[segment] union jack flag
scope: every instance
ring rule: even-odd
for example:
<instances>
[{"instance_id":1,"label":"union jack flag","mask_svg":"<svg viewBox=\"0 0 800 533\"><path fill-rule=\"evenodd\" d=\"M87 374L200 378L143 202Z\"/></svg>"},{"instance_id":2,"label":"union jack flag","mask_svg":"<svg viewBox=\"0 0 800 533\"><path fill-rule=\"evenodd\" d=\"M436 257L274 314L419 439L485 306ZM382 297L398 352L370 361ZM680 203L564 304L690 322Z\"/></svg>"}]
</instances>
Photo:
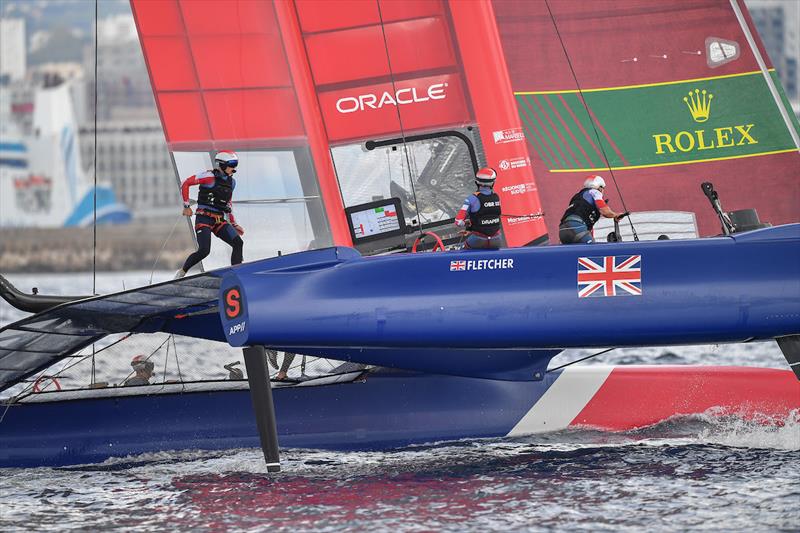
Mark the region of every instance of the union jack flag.
<instances>
[{"instance_id":1,"label":"union jack flag","mask_svg":"<svg viewBox=\"0 0 800 533\"><path fill-rule=\"evenodd\" d=\"M641 256L637 255L627 256L579 257L578 262L577 282L579 298L592 297L623 296L642 296L641 267Z\"/></svg>"},{"instance_id":2,"label":"union jack flag","mask_svg":"<svg viewBox=\"0 0 800 533\"><path fill-rule=\"evenodd\" d=\"M466 260L456 261L455 260L450 262L450 271L465 271L466 269Z\"/></svg>"}]
</instances>

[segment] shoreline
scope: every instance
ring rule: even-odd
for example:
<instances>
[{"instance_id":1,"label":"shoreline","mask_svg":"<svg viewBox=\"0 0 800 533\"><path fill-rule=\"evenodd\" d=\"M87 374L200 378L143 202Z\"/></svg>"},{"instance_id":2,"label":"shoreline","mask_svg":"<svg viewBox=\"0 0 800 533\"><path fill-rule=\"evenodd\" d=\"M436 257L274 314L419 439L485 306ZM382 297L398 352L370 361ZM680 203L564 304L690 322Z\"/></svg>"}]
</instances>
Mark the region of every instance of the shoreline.
<instances>
[{"instance_id":1,"label":"shoreline","mask_svg":"<svg viewBox=\"0 0 800 533\"><path fill-rule=\"evenodd\" d=\"M190 232L179 223L173 230L173 223L134 223L122 225L98 226L96 234L96 254L94 250L95 235L92 227L76 228L3 228L0 232L0 273L43 273L92 271L95 266L98 271L153 270L176 270L195 247Z\"/></svg>"}]
</instances>

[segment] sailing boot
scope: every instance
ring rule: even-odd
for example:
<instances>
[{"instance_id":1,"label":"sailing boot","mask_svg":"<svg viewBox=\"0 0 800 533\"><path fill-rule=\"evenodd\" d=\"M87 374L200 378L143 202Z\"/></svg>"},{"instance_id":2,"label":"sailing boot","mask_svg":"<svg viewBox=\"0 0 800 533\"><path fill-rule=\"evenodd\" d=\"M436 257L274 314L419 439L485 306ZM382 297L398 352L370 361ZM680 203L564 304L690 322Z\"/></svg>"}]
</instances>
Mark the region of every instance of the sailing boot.
<instances>
[{"instance_id":1,"label":"sailing boot","mask_svg":"<svg viewBox=\"0 0 800 533\"><path fill-rule=\"evenodd\" d=\"M176 273L173 279L175 280L183 278L186 274L186 273L183 269L179 269Z\"/></svg>"}]
</instances>

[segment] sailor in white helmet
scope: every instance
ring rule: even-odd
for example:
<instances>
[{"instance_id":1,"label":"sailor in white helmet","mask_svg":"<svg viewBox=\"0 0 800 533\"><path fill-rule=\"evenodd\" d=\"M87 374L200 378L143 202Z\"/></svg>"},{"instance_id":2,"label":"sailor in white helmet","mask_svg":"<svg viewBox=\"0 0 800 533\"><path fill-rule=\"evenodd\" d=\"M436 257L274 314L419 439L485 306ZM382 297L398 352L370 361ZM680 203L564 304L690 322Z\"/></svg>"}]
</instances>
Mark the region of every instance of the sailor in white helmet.
<instances>
[{"instance_id":1,"label":"sailor in white helmet","mask_svg":"<svg viewBox=\"0 0 800 533\"><path fill-rule=\"evenodd\" d=\"M464 249L500 249L502 240L501 223L501 208L499 196L492 190L498 174L490 166L476 172L475 182L478 190L467 197L455 218L455 224L460 227L466 228L466 238L464 244Z\"/></svg>"},{"instance_id":2,"label":"sailor in white helmet","mask_svg":"<svg viewBox=\"0 0 800 533\"><path fill-rule=\"evenodd\" d=\"M199 249L187 258L183 266L175 275L175 279L184 277L188 270L210 254L211 237L212 233L232 247L231 265L242 263L243 257L243 241L241 237L245 231L236 223L232 210L232 196L237 182L233 177L239 162L238 156L234 151L225 150L217 153L215 157L215 168L189 177L182 183L181 190L183 201L183 215L188 217L193 215L189 202L189 187L199 185L195 223L195 230Z\"/></svg>"},{"instance_id":3,"label":"sailor in white helmet","mask_svg":"<svg viewBox=\"0 0 800 533\"><path fill-rule=\"evenodd\" d=\"M604 179L597 175L591 175L585 181L582 189L571 198L569 206L562 217L559 228L559 235L561 244L594 243L592 229L594 225L601 216L618 220L624 217L628 213L616 213L609 208L603 197L603 192L606 185Z\"/></svg>"}]
</instances>

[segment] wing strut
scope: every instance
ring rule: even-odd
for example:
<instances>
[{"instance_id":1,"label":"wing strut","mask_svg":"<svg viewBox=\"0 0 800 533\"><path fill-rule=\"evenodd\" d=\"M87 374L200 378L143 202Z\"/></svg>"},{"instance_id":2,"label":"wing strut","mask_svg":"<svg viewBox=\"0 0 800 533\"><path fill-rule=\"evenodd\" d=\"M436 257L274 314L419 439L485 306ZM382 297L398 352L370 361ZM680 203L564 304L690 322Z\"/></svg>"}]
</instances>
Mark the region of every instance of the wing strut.
<instances>
[{"instance_id":1,"label":"wing strut","mask_svg":"<svg viewBox=\"0 0 800 533\"><path fill-rule=\"evenodd\" d=\"M280 472L280 466L275 411L265 349L262 345L250 346L243 349L244 358L257 426L268 472Z\"/></svg>"}]
</instances>

